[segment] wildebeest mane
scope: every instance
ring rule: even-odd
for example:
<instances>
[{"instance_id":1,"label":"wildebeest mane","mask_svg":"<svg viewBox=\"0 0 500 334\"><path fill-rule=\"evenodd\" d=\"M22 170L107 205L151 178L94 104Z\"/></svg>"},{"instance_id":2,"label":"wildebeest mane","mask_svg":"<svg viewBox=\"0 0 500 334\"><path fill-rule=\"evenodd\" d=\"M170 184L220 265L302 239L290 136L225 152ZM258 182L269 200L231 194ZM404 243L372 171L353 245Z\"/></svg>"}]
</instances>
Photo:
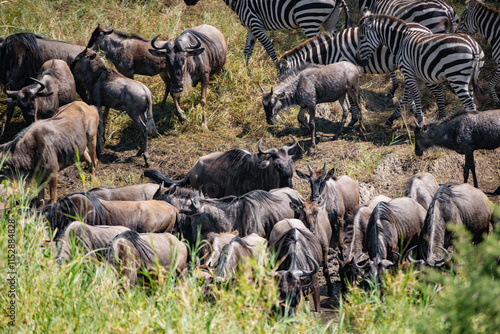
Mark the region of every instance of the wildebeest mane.
<instances>
[{"instance_id":1,"label":"wildebeest mane","mask_svg":"<svg viewBox=\"0 0 500 334\"><path fill-rule=\"evenodd\" d=\"M227 244L223 246L222 250L220 252L219 258L215 264L214 266L215 270L215 275L220 277L224 277L225 273L224 272L228 264L229 252L232 243L237 243L239 244L251 253L250 245L244 240L236 236Z\"/></svg>"},{"instance_id":2,"label":"wildebeest mane","mask_svg":"<svg viewBox=\"0 0 500 334\"><path fill-rule=\"evenodd\" d=\"M134 39L146 42L150 42L151 41L141 36L134 33L129 33L122 31L114 29L113 32L115 34L119 37L123 39Z\"/></svg>"},{"instance_id":3,"label":"wildebeest mane","mask_svg":"<svg viewBox=\"0 0 500 334\"><path fill-rule=\"evenodd\" d=\"M277 252L277 263L281 261L278 270L286 270L299 268L303 269L308 267L307 263L306 252L313 258L312 250L310 246L316 242L314 235L297 228L292 228L280 238L276 242L276 246L278 246Z\"/></svg>"},{"instance_id":4,"label":"wildebeest mane","mask_svg":"<svg viewBox=\"0 0 500 334\"><path fill-rule=\"evenodd\" d=\"M134 247L136 248L139 253L140 257L148 262L152 262L154 260L155 256L154 252L151 246L141 238L139 233L135 231L129 230L121 233L116 236L115 237L112 242L120 238L123 238L131 242ZM113 249L111 248L109 255L112 259L114 256ZM140 259L135 259L138 260Z\"/></svg>"},{"instance_id":5,"label":"wildebeest mane","mask_svg":"<svg viewBox=\"0 0 500 334\"><path fill-rule=\"evenodd\" d=\"M33 76L38 73L39 70L42 65L42 57L37 43L37 39L41 39L41 36L30 33L18 33L7 36L0 46L0 84L7 84L6 74L14 68L22 64L26 74L29 74L25 77ZM25 85L23 81L15 85L22 85L19 87L15 86L14 89L18 89Z\"/></svg>"},{"instance_id":6,"label":"wildebeest mane","mask_svg":"<svg viewBox=\"0 0 500 334\"><path fill-rule=\"evenodd\" d=\"M198 31L188 29L184 31L183 31L176 40L175 42L177 46L177 39L178 39L182 36L189 34L191 34L199 38L203 44L208 45L214 44L213 43L213 41L206 35Z\"/></svg>"},{"instance_id":7,"label":"wildebeest mane","mask_svg":"<svg viewBox=\"0 0 500 334\"><path fill-rule=\"evenodd\" d=\"M464 109L462 109L452 114L451 114L444 118L443 119L430 121L425 123L425 125L435 125L433 126L445 124L455 119L456 118L463 116L461 115L471 114L475 114L478 112L468 111Z\"/></svg>"},{"instance_id":8,"label":"wildebeest mane","mask_svg":"<svg viewBox=\"0 0 500 334\"><path fill-rule=\"evenodd\" d=\"M379 257L379 259L383 259L387 257L387 252L386 245L390 244L391 237L386 229L382 227L380 221L384 220L394 223L390 225L397 226L400 220L398 216L393 212L393 208L389 206L387 202L378 203L369 219L368 226L372 226L372 228L367 228L367 234L365 240L366 249L370 252L374 249L368 245L375 243L375 250L376 254L369 254L371 258Z\"/></svg>"}]
</instances>

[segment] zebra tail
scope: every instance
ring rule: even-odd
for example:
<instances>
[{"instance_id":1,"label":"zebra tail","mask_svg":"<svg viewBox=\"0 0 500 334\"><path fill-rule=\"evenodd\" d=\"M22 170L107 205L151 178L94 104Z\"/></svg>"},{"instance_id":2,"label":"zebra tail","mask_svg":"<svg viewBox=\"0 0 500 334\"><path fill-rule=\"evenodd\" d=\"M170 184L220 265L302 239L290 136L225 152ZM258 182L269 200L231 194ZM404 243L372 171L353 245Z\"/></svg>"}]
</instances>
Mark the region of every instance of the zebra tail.
<instances>
[{"instance_id":1,"label":"zebra tail","mask_svg":"<svg viewBox=\"0 0 500 334\"><path fill-rule=\"evenodd\" d=\"M481 67L481 63L480 59L479 54L474 54L473 66L472 79L472 83L474 92L474 96L479 104L487 104L491 102L492 101L489 95L490 94L485 94L479 84L478 78Z\"/></svg>"}]
</instances>

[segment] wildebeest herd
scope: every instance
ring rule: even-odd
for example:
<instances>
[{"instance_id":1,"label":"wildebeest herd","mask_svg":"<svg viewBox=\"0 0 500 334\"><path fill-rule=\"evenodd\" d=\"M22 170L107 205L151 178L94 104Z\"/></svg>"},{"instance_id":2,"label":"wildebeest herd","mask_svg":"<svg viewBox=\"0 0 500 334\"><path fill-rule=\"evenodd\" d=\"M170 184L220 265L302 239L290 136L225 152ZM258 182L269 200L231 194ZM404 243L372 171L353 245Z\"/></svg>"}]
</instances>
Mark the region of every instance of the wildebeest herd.
<instances>
[{"instance_id":1,"label":"wildebeest herd","mask_svg":"<svg viewBox=\"0 0 500 334\"><path fill-rule=\"evenodd\" d=\"M229 281L243 260L253 257L265 261L268 249L275 256L281 303L297 308L306 289L311 290L316 311L320 312L318 271L322 266L329 296L335 293L332 277L340 276L343 290L364 278L379 282L384 271L405 262L439 267L452 257L452 236L445 223L462 224L472 232L476 243L493 230L493 205L478 187L473 152L478 149L500 148L500 110L477 111L474 98L483 98L477 80L485 55L478 43L466 33L480 32L492 45L493 57L499 64L500 44L500 13L477 0L470 0L459 24L454 10L442 0L427 1L436 9L430 12L409 0L360 1L359 5L364 14L359 27L334 32L343 7L347 26L352 21L344 0L316 0L305 6L294 0L294 6L284 7L281 0L271 0L275 6L261 6L259 0L225 2L237 13L248 32L245 50L247 64L257 38L262 43L281 73L275 86L268 93L261 86L263 107L268 124L274 124L281 109L296 105L301 107L297 120L311 132L311 148L316 147L315 110L318 103L340 101L344 114L334 138L341 136L349 111L352 115L348 128L359 122L360 136L365 134L358 85L359 73L382 74L399 69L407 80L402 104L411 103L415 116L415 153L419 156L431 146L445 147L465 155L464 184L439 184L430 173L418 173L408 181L405 197L391 199L382 195L360 204L359 182L332 170L309 168L309 174L296 170L297 176L310 182L311 196L307 202L293 187L293 154L299 142L292 136L292 145L263 150L261 140L256 154L238 148L204 155L182 180L172 180L154 168L143 173L155 183L113 187L102 187L57 198L57 173L81 158L89 163L94 174L106 137L106 124L110 108L125 111L143 133L139 152L149 168L148 135L158 135L153 116L152 94L146 85L134 80L134 75L160 75L166 86L161 108L171 94L179 121L187 120L179 102L184 86L201 84L202 126L207 127L205 108L209 78L223 70L228 49L223 35L217 28L203 24L184 31L173 42L150 39L97 25L86 47L49 39L28 32L12 34L0 41L0 85L7 96L3 127L8 126L17 105L29 125L11 141L0 146L1 157L6 157L0 178L34 178L39 186L38 204L44 203L44 184L49 182L51 203L39 209L49 226L61 265L72 259L72 241L96 258L106 260L133 285L140 281L142 269L150 270L156 265L182 273L187 267L192 246L201 241L200 264L207 282ZM300 27L310 39L278 58L265 30L282 30ZM425 83L436 97L440 119L424 121L418 84ZM465 109L446 117L441 85L447 81ZM495 87L500 78L499 68L488 86L494 102L500 106ZM332 248L337 257L338 273L333 273L327 261ZM399 106L385 124L390 125L402 114ZM475 187L466 184L471 170ZM494 24L482 27L488 17ZM109 68L101 54L116 68ZM327 31L318 35L321 23ZM191 6L199 1L184 0ZM289 9L296 14L283 15ZM82 101L75 101L77 92Z\"/></svg>"}]
</instances>

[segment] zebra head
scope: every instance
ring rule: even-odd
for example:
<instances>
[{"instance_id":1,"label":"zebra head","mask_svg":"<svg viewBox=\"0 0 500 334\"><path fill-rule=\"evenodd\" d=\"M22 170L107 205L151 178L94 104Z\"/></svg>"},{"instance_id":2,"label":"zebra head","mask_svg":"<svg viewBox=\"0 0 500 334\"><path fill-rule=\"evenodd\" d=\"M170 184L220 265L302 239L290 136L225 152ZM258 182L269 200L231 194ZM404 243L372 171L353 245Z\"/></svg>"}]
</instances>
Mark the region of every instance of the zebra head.
<instances>
[{"instance_id":1,"label":"zebra head","mask_svg":"<svg viewBox=\"0 0 500 334\"><path fill-rule=\"evenodd\" d=\"M459 24L457 28L457 33L466 33L471 35L477 32L478 28L477 21L474 19L475 15L474 13L476 8L480 7L476 1L477 0L469 1L466 8L461 15Z\"/></svg>"},{"instance_id":2,"label":"zebra head","mask_svg":"<svg viewBox=\"0 0 500 334\"><path fill-rule=\"evenodd\" d=\"M365 13L360 23L360 27L358 32L359 46L359 66L366 66L369 60L372 56L375 50L380 46L381 40L378 34L373 29L375 20L373 15L369 11L365 10Z\"/></svg>"}]
</instances>

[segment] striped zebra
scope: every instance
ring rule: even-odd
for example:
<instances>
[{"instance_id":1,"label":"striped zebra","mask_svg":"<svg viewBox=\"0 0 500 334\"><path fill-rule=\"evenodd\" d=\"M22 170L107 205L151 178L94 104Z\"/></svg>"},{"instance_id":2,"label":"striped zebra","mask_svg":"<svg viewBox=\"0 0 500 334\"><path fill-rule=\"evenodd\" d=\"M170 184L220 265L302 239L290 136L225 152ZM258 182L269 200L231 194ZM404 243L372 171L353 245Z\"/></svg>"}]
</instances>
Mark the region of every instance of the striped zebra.
<instances>
[{"instance_id":1,"label":"striped zebra","mask_svg":"<svg viewBox=\"0 0 500 334\"><path fill-rule=\"evenodd\" d=\"M247 36L244 51L247 66L257 40L262 44L269 55L278 68L278 59L275 52L272 41L266 31L271 30L290 30L300 27L308 38L320 34L320 26L323 25L326 31L335 32L340 13L340 3L346 12L346 25L351 26L352 24L350 15L346 4L344 0L224 0L227 6L231 8L238 16L242 24L247 30ZM187 5L195 5L200 0L184 0Z\"/></svg>"},{"instance_id":2,"label":"striped zebra","mask_svg":"<svg viewBox=\"0 0 500 334\"><path fill-rule=\"evenodd\" d=\"M491 45L493 58L497 65L497 69L494 75L488 84L489 89L492 96L497 107L500 107L500 100L495 90L496 86L500 81L500 11L492 8L488 7L480 1L474 0L469 0L466 8L462 14L457 31L469 34L473 34L479 32L488 42Z\"/></svg>"},{"instance_id":3,"label":"striped zebra","mask_svg":"<svg viewBox=\"0 0 500 334\"><path fill-rule=\"evenodd\" d=\"M434 33L453 33L458 25L458 17L454 9L443 0L428 0L424 1L406 0L359 0L359 9L361 13L367 8L372 14L383 14L393 16L406 22L416 22L428 28Z\"/></svg>"},{"instance_id":4,"label":"striped zebra","mask_svg":"<svg viewBox=\"0 0 500 334\"><path fill-rule=\"evenodd\" d=\"M401 115L401 106L413 100L416 108L416 115L418 122L423 122L424 118L422 112L418 82L422 82L435 85L448 81L452 89L458 96L467 111L475 111L476 109L470 89L471 84L477 89L477 79L480 69L484 63L484 54L478 43L470 36L463 34L429 34L410 30L405 22L390 16L377 14L368 13L361 20L359 32L360 54L361 62L367 62L382 42L396 55L396 62L399 69L404 75L406 82L404 96L400 105L385 123L392 126L393 121Z\"/></svg>"}]
</instances>

